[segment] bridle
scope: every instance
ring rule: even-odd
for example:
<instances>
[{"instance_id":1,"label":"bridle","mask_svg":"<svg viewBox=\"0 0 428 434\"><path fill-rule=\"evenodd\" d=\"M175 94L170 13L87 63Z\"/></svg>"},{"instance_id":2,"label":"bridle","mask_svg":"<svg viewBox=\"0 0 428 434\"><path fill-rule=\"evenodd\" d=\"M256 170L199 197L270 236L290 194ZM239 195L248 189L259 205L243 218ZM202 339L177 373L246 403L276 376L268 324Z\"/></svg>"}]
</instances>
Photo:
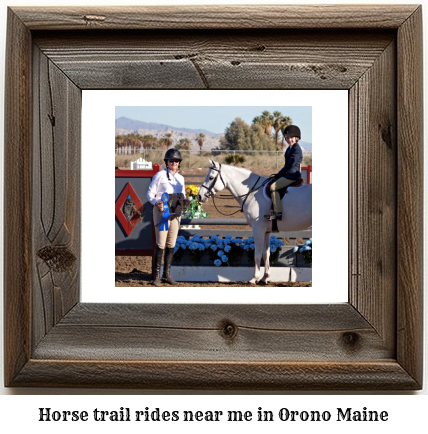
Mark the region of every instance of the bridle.
<instances>
[{"instance_id":1,"label":"bridle","mask_svg":"<svg viewBox=\"0 0 428 434\"><path fill-rule=\"evenodd\" d=\"M219 168L213 166L209 169L217 171L217 174L213 180L210 186L205 185L205 181L201 186L201 188L203 187L207 190L204 195L208 198L213 198L213 202L214 206L219 213L226 216L230 216L235 214L239 212L243 212L244 205L247 199L250 194L256 191L265 185L270 181L271 177L267 178L259 187L255 188L260 178L259 175L254 185L249 192L243 195L236 196L240 198L245 197L242 204L241 209L231 214L225 214L220 211L217 207L215 203L214 196L215 198L216 193L213 189L219 177L225 187L227 185L223 179L221 173L221 164L219 164ZM232 195L228 196L222 196L222 198L228 198L226 199L236 198Z\"/></svg>"},{"instance_id":2,"label":"bridle","mask_svg":"<svg viewBox=\"0 0 428 434\"><path fill-rule=\"evenodd\" d=\"M215 190L214 192L212 191L219 177L225 188L226 184L223 179L221 173L221 164L219 164L219 168L218 169L214 166L210 167L210 170L214 170L217 171L217 174L213 180L210 186L206 186L205 183L200 186L203 187L208 191L204 194L207 198L214 197L216 194Z\"/></svg>"}]
</instances>

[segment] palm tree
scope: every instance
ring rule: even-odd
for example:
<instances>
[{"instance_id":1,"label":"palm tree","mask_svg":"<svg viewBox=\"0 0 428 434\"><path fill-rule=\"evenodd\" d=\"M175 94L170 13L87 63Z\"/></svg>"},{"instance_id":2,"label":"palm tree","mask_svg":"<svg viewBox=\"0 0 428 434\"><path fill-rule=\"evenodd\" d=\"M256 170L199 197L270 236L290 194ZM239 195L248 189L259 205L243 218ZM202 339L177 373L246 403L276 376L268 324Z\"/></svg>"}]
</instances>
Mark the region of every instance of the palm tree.
<instances>
[{"instance_id":1,"label":"palm tree","mask_svg":"<svg viewBox=\"0 0 428 434\"><path fill-rule=\"evenodd\" d=\"M253 130L257 131L258 130L257 125L261 125L263 133L269 137L272 133L273 124L275 120L274 116L270 114L270 112L266 110L267 111L263 111L261 116L256 116L253 120Z\"/></svg>"},{"instance_id":2,"label":"palm tree","mask_svg":"<svg viewBox=\"0 0 428 434\"><path fill-rule=\"evenodd\" d=\"M146 135L144 136L143 137L143 148L146 149L154 149L156 146L157 142L157 138L152 135Z\"/></svg>"},{"instance_id":3,"label":"palm tree","mask_svg":"<svg viewBox=\"0 0 428 434\"><path fill-rule=\"evenodd\" d=\"M159 142L158 142L161 147L166 147L168 150L173 143L173 141L171 137L172 135L172 133L166 133L163 138L160 139Z\"/></svg>"},{"instance_id":4,"label":"palm tree","mask_svg":"<svg viewBox=\"0 0 428 434\"><path fill-rule=\"evenodd\" d=\"M281 120L281 125L282 141L281 145L282 149L283 149L285 145L284 142L285 138L284 133L288 125L292 125L293 123L293 121L291 117L287 116L283 116Z\"/></svg>"},{"instance_id":5,"label":"palm tree","mask_svg":"<svg viewBox=\"0 0 428 434\"><path fill-rule=\"evenodd\" d=\"M124 146L124 137L123 135L119 135L115 137L115 147L116 149L121 148Z\"/></svg>"},{"instance_id":6,"label":"palm tree","mask_svg":"<svg viewBox=\"0 0 428 434\"><path fill-rule=\"evenodd\" d=\"M277 147L278 143L278 138L279 132L281 129L283 116L281 112L279 111L274 111L273 114L274 118L273 123L273 127L275 134L275 147Z\"/></svg>"},{"instance_id":7,"label":"palm tree","mask_svg":"<svg viewBox=\"0 0 428 434\"><path fill-rule=\"evenodd\" d=\"M268 110L262 112L262 117L264 121L265 129L265 134L269 136L272 134L272 126L274 121L274 117L269 113L271 112L267 111Z\"/></svg>"},{"instance_id":8,"label":"palm tree","mask_svg":"<svg viewBox=\"0 0 428 434\"><path fill-rule=\"evenodd\" d=\"M141 135L136 133L128 133L130 134L116 136L115 143L117 148L118 147L128 147L135 151L136 149L140 149L142 145L143 141L143 139Z\"/></svg>"},{"instance_id":9,"label":"palm tree","mask_svg":"<svg viewBox=\"0 0 428 434\"><path fill-rule=\"evenodd\" d=\"M196 136L196 141L197 141L200 148L200 152L202 151L202 147L205 139L205 135L203 133L199 133L197 137Z\"/></svg>"},{"instance_id":10,"label":"palm tree","mask_svg":"<svg viewBox=\"0 0 428 434\"><path fill-rule=\"evenodd\" d=\"M184 139L180 139L179 142L176 147L177 149L188 150L190 149L191 143L190 139L186 138L182 138Z\"/></svg>"}]
</instances>

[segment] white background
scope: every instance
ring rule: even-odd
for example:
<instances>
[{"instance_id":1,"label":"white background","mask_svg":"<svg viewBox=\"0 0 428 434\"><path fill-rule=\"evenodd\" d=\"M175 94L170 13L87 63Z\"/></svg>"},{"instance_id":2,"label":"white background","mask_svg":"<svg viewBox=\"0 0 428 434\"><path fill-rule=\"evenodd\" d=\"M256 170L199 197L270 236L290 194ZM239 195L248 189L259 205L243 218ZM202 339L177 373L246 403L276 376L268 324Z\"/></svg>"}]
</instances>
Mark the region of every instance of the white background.
<instances>
[{"instance_id":1,"label":"white background","mask_svg":"<svg viewBox=\"0 0 428 434\"><path fill-rule=\"evenodd\" d=\"M275 393L262 393L244 396L232 391L226 395L217 391L209 391L199 396L195 396L193 391L188 391L184 396L176 395L176 391L168 391L168 396L161 392L150 393L146 391L116 391L69 389L9 389L1 388L3 381L1 371L0 375L0 390L4 395L0 397L0 426L3 432L26 430L49 432L90 432L97 428L93 423L62 423L59 427L55 424L37 423L38 407L51 407L58 410L85 410L90 411L95 408L110 410L118 409L122 406L142 409L146 407L172 410L176 409L225 410L246 409L257 411L256 407L261 406L265 409L277 410L285 407L296 410L333 410L338 406L360 409L365 406L372 410L387 410L391 415L388 423L330 423L326 425L309 423L304 424L276 423L272 425L249 423L243 428L250 432L258 432L262 429L267 429L271 432L311 432L315 430L329 433L346 431L350 433L359 432L398 431L421 430L415 427L426 427L427 389L428 375L425 363L425 386L423 391L408 394L396 393L386 396L376 392L361 394L351 392L344 394L327 393L299 394L294 396L286 391L279 391ZM114 432L125 429L128 433L155 432L186 431L191 432L190 425L179 424L175 427L168 424L132 425L108 423L102 423L102 432ZM8 0L8 5L110 5L123 3L115 0L46 1L34 0L30 1ZM193 425L193 431L216 432L235 432L244 427L243 423L237 425L224 423L220 426L206 423ZM1 18L0 76L4 78L4 44L6 24L6 1L0 10ZM145 1L125 0L128 5L155 4L213 4L226 3L213 0L179 2L173 1ZM404 3L413 4L413 1L363 1L353 0L352 3L374 3L379 4ZM261 2L249 0L235 0L227 4L256 4ZM301 4L326 4L325 0L298 1ZM3 147L3 122L0 120L0 142ZM426 8L424 14L424 29L428 28ZM425 36L424 57L427 60L427 45ZM271 7L275 8L274 4L287 3L270 0ZM0 104L0 119L3 119L3 104ZM0 321L0 335L3 336L3 322ZM3 244L0 242L0 256L3 257ZM424 87L425 105L427 100L426 83ZM0 88L1 101L4 99L3 87ZM425 324L425 343L428 332ZM425 297L425 312L427 312L427 303ZM330 3L342 3L334 0ZM4 360L2 352L0 360ZM425 117L428 112L425 107ZM53 398L50 394L58 395Z\"/></svg>"},{"instance_id":2,"label":"white background","mask_svg":"<svg viewBox=\"0 0 428 434\"><path fill-rule=\"evenodd\" d=\"M348 94L347 90L325 91L264 91L231 90L207 92L203 90L183 91L87 91L83 91L82 196L83 203L82 212L83 241L82 254L82 302L181 303L337 303L348 301L348 254L347 250L348 216L348 145ZM331 246L331 255L320 248L313 250L313 287L265 287L262 292L259 287L234 288L232 292L227 288L205 288L191 287L178 289L165 286L153 290L151 286L132 288L114 288L114 259L113 255L114 235L113 219L106 216L113 215L114 200L113 153L106 153L103 162L99 162L101 147L108 149L114 134L114 124L115 106L138 106L147 100L149 105L164 105L164 101L178 109L186 101L186 106L223 106L227 105L254 106L272 105L281 106L312 106L313 180L313 237L317 246ZM97 203L109 204L109 214L93 223L93 190L84 186L93 185L94 167L96 166L96 179L103 187L97 189ZM335 176L342 181L331 186L331 171L321 169L330 165L331 152L333 148L339 162L334 168ZM335 121L335 135L325 134L325 112ZM202 172L207 173L209 165L208 158ZM105 273L93 273L101 268ZM283 113L287 113L286 109L279 108ZM161 160L152 162L161 164Z\"/></svg>"}]
</instances>

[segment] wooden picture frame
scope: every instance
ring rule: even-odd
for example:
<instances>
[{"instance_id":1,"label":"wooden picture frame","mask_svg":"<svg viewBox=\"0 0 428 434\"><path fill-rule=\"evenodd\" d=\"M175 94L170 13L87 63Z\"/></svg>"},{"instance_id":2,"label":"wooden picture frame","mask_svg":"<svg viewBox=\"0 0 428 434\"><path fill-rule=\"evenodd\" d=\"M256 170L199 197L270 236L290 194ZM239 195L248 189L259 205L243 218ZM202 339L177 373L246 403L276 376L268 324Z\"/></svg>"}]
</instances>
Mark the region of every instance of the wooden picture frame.
<instances>
[{"instance_id":1,"label":"wooden picture frame","mask_svg":"<svg viewBox=\"0 0 428 434\"><path fill-rule=\"evenodd\" d=\"M272 10L257 6L157 7L124 7L8 8L6 78L4 239L5 337L5 386L56 387L268 389L416 390L422 388L423 197L422 6L369 5L277 6ZM86 304L79 301L80 273L80 160L81 90L100 89L348 89L349 101L349 302L330 305L252 305ZM326 127L335 129L327 116Z\"/></svg>"}]
</instances>

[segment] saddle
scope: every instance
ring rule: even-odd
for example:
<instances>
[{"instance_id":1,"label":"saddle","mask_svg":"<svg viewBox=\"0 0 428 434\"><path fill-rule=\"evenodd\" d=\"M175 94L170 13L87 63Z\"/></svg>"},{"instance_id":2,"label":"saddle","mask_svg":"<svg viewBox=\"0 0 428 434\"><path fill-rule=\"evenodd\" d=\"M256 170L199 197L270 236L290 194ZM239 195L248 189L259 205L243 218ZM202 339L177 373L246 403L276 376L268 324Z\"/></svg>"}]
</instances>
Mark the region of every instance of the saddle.
<instances>
[{"instance_id":1,"label":"saddle","mask_svg":"<svg viewBox=\"0 0 428 434\"><path fill-rule=\"evenodd\" d=\"M290 187L299 187L303 185L305 183L303 178L299 178L301 179L297 180L291 184L277 191L280 195L280 199L282 200L285 195L288 191L289 186ZM271 193L270 188L271 184L275 182L277 180L274 178L271 179L266 186L266 192L267 196L271 199Z\"/></svg>"}]
</instances>

